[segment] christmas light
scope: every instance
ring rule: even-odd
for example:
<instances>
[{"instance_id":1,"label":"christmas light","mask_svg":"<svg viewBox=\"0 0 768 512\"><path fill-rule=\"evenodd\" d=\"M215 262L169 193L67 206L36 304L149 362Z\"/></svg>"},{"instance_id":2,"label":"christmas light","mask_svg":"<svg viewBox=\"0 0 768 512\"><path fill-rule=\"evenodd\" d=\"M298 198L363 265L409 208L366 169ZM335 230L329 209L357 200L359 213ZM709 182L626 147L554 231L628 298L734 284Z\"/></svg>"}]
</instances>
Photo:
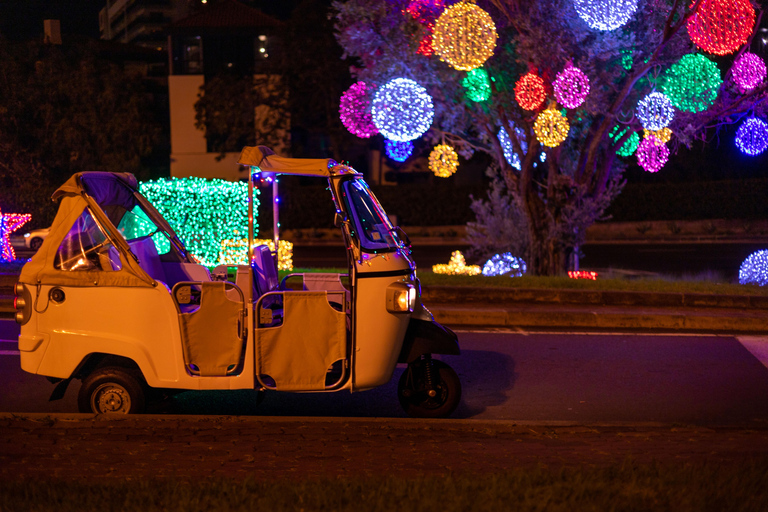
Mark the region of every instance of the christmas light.
<instances>
[{"instance_id":1,"label":"christmas light","mask_svg":"<svg viewBox=\"0 0 768 512\"><path fill-rule=\"evenodd\" d=\"M739 283L743 285L754 285L765 286L768 282L768 250L759 250L749 255L744 261L740 267L739 272Z\"/></svg>"},{"instance_id":2,"label":"christmas light","mask_svg":"<svg viewBox=\"0 0 768 512\"><path fill-rule=\"evenodd\" d=\"M475 102L485 101L489 99L491 95L491 86L488 74L483 68L478 68L468 72L467 76L462 80L462 84L465 88L467 98Z\"/></svg>"},{"instance_id":3,"label":"christmas light","mask_svg":"<svg viewBox=\"0 0 768 512\"><path fill-rule=\"evenodd\" d=\"M637 151L638 164L647 172L656 173L665 165L669 157L669 150L665 144L659 144L653 135L650 135L639 144Z\"/></svg>"},{"instance_id":4,"label":"christmas light","mask_svg":"<svg viewBox=\"0 0 768 512\"><path fill-rule=\"evenodd\" d=\"M754 27L755 21L755 11L749 0L703 0L695 14L688 19L686 26L690 37L694 44L706 52L718 55L725 55L733 53L746 43Z\"/></svg>"},{"instance_id":5,"label":"christmas light","mask_svg":"<svg viewBox=\"0 0 768 512\"><path fill-rule=\"evenodd\" d=\"M715 100L722 82L719 69L716 64L700 54L689 54L684 56L676 63L666 70L662 77L662 90L669 98L674 106L681 110L694 113L706 110Z\"/></svg>"},{"instance_id":6,"label":"christmas light","mask_svg":"<svg viewBox=\"0 0 768 512\"><path fill-rule=\"evenodd\" d=\"M589 80L585 73L578 68L573 66L569 63L564 70L557 74L556 78L553 84L554 94L558 102L564 106L571 109L579 107L584 101L590 90Z\"/></svg>"},{"instance_id":7,"label":"christmas light","mask_svg":"<svg viewBox=\"0 0 768 512\"><path fill-rule=\"evenodd\" d=\"M515 85L515 99L524 110L536 110L543 103L546 98L546 91L543 79L533 72L528 72L519 79Z\"/></svg>"},{"instance_id":8,"label":"christmas light","mask_svg":"<svg viewBox=\"0 0 768 512\"><path fill-rule=\"evenodd\" d=\"M385 142L385 152L389 158L397 162L403 162L409 158L412 154L414 149L414 144L410 141L403 142L399 141L394 141L387 139Z\"/></svg>"},{"instance_id":9,"label":"christmas light","mask_svg":"<svg viewBox=\"0 0 768 512\"><path fill-rule=\"evenodd\" d=\"M652 131L660 130L668 125L674 119L674 111L670 99L664 94L660 92L652 92L643 98L638 104L636 114L642 125L646 129Z\"/></svg>"},{"instance_id":10,"label":"christmas light","mask_svg":"<svg viewBox=\"0 0 768 512\"><path fill-rule=\"evenodd\" d=\"M745 52L736 60L731 69L733 80L737 84L741 91L745 93L754 89L761 84L766 77L766 64L760 57L753 53Z\"/></svg>"},{"instance_id":11,"label":"christmas light","mask_svg":"<svg viewBox=\"0 0 768 512\"><path fill-rule=\"evenodd\" d=\"M378 133L378 131L373 123L371 114L369 110L370 106L370 96L374 88L364 82L358 81L342 94L339 111L342 124L353 134L361 138L368 138Z\"/></svg>"},{"instance_id":12,"label":"christmas light","mask_svg":"<svg viewBox=\"0 0 768 512\"><path fill-rule=\"evenodd\" d=\"M671 129L666 127L659 130L651 131L644 129L644 138L648 138L651 134L652 135L656 144L665 144L671 140L672 133Z\"/></svg>"},{"instance_id":13,"label":"christmas light","mask_svg":"<svg viewBox=\"0 0 768 512\"><path fill-rule=\"evenodd\" d=\"M481 268L477 265L467 265L463 254L458 250L452 252L451 258L449 264L441 264L433 265L432 268L433 273L440 274L454 274L477 275L481 273Z\"/></svg>"},{"instance_id":14,"label":"christmas light","mask_svg":"<svg viewBox=\"0 0 768 512\"><path fill-rule=\"evenodd\" d=\"M534 131L538 140L544 145L550 147L555 147L561 144L567 138L570 126L566 118L557 110L553 108L548 108L539 115L534 123Z\"/></svg>"},{"instance_id":15,"label":"christmas light","mask_svg":"<svg viewBox=\"0 0 768 512\"><path fill-rule=\"evenodd\" d=\"M497 35L494 22L488 13L473 3L462 1L445 9L436 22L433 34L433 45L435 53L444 61L458 70L469 71L481 66L492 55L496 45Z\"/></svg>"},{"instance_id":16,"label":"christmas light","mask_svg":"<svg viewBox=\"0 0 768 512\"><path fill-rule=\"evenodd\" d=\"M138 189L155 207L164 217L184 242L187 248L203 265L213 266L218 265L221 240L241 238L243 233L247 233L248 225L247 209L248 203L248 184L243 182L230 182L217 179L208 180L201 178L192 177L141 182ZM254 210L258 207L258 188L254 196Z\"/></svg>"},{"instance_id":17,"label":"christmas light","mask_svg":"<svg viewBox=\"0 0 768 512\"><path fill-rule=\"evenodd\" d=\"M598 273L593 271L568 271L568 277L574 279L578 279L597 280Z\"/></svg>"},{"instance_id":18,"label":"christmas light","mask_svg":"<svg viewBox=\"0 0 768 512\"><path fill-rule=\"evenodd\" d=\"M410 0L405 10L409 14L418 21L425 24L435 20L444 10L444 0Z\"/></svg>"},{"instance_id":19,"label":"christmas light","mask_svg":"<svg viewBox=\"0 0 768 512\"><path fill-rule=\"evenodd\" d=\"M424 87L412 80L405 78L396 78L391 80L377 90L372 103L373 122L381 133L388 139L403 142L415 139L424 134L431 126L434 114L433 100Z\"/></svg>"},{"instance_id":20,"label":"christmas light","mask_svg":"<svg viewBox=\"0 0 768 512\"><path fill-rule=\"evenodd\" d=\"M19 229L22 225L31 220L31 214L3 213L0 210L0 261L5 262L16 260L15 252L10 241L10 234Z\"/></svg>"},{"instance_id":21,"label":"christmas light","mask_svg":"<svg viewBox=\"0 0 768 512\"><path fill-rule=\"evenodd\" d=\"M227 239L221 241L218 264L237 265L246 265L248 260L247 249L247 239ZM289 271L293 270L293 264L292 260L293 250L293 243L283 239L278 240L278 262L277 269L283 271ZM274 253L274 239L254 239L253 247L266 244Z\"/></svg>"},{"instance_id":22,"label":"christmas light","mask_svg":"<svg viewBox=\"0 0 768 512\"><path fill-rule=\"evenodd\" d=\"M428 56L433 55L434 51L432 40L433 36L434 24L433 23L429 23L424 26L424 33L422 38L417 49L417 54Z\"/></svg>"},{"instance_id":23,"label":"christmas light","mask_svg":"<svg viewBox=\"0 0 768 512\"><path fill-rule=\"evenodd\" d=\"M457 152L450 146L445 144L441 144L434 147L428 159L430 169L436 176L445 178L450 176L455 173L459 164Z\"/></svg>"},{"instance_id":24,"label":"christmas light","mask_svg":"<svg viewBox=\"0 0 768 512\"><path fill-rule=\"evenodd\" d=\"M507 275L510 277L518 277L524 275L527 269L526 263L520 258L513 256L511 253L507 252L502 254L497 254L491 257L484 265L482 271L482 275L487 276L496 276Z\"/></svg>"},{"instance_id":25,"label":"christmas light","mask_svg":"<svg viewBox=\"0 0 768 512\"><path fill-rule=\"evenodd\" d=\"M613 30L622 26L628 22L635 12L637 8L637 0L574 0L574 6L578 14L592 29L606 31Z\"/></svg>"},{"instance_id":26,"label":"christmas light","mask_svg":"<svg viewBox=\"0 0 768 512\"><path fill-rule=\"evenodd\" d=\"M735 141L737 147L744 153L751 156L755 156L761 154L768 146L768 124L760 119L753 117L744 121L737 131Z\"/></svg>"},{"instance_id":27,"label":"christmas light","mask_svg":"<svg viewBox=\"0 0 768 512\"><path fill-rule=\"evenodd\" d=\"M640 142L640 138L637 132L633 132L616 151L619 156L628 157L634 154L638 147ZM615 126L611 131L609 135L615 142L621 139L629 128L619 129L619 126Z\"/></svg>"},{"instance_id":28,"label":"christmas light","mask_svg":"<svg viewBox=\"0 0 768 512\"><path fill-rule=\"evenodd\" d=\"M512 142L506 130L502 126L497 135L505 158L510 165L517 170L521 170L521 163L519 155L514 150ZM523 153L527 153L527 144L524 131L511 125L511 128L514 129L522 149Z\"/></svg>"}]
</instances>

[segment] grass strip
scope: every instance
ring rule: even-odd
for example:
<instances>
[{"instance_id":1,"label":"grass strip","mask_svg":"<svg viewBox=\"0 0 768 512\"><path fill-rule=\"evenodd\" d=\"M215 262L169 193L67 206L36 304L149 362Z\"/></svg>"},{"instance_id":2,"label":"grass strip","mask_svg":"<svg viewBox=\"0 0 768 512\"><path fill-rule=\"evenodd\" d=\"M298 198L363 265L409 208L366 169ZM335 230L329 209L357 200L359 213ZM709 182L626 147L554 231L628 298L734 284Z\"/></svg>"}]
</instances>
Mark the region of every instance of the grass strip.
<instances>
[{"instance_id":1,"label":"grass strip","mask_svg":"<svg viewBox=\"0 0 768 512\"><path fill-rule=\"evenodd\" d=\"M500 474L430 476L417 478L385 477L299 481L240 481L231 479L104 481L75 482L49 481L0 482L0 511L5 512L37 511L78 512L96 509L101 512L208 511L356 511L441 512L464 511L603 511L768 511L768 461L758 460L735 465L722 465L714 463L680 464L662 463L641 465L630 462L603 468L590 467L551 469L544 467L517 470Z\"/></svg>"}]
</instances>

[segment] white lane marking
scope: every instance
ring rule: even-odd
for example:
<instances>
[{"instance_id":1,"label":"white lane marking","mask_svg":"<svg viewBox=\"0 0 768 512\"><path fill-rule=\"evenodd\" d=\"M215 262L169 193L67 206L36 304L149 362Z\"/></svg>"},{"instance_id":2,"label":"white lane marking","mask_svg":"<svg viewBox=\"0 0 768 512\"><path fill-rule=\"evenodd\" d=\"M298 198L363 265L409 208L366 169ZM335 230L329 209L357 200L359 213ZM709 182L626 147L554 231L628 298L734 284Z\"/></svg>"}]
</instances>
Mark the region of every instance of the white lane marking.
<instances>
[{"instance_id":1,"label":"white lane marking","mask_svg":"<svg viewBox=\"0 0 768 512\"><path fill-rule=\"evenodd\" d=\"M0 350L0 356L3 355L20 355L20 351L14 351Z\"/></svg>"},{"instance_id":2,"label":"white lane marking","mask_svg":"<svg viewBox=\"0 0 768 512\"><path fill-rule=\"evenodd\" d=\"M739 336L737 338L740 343L768 369L768 337L764 336Z\"/></svg>"}]
</instances>

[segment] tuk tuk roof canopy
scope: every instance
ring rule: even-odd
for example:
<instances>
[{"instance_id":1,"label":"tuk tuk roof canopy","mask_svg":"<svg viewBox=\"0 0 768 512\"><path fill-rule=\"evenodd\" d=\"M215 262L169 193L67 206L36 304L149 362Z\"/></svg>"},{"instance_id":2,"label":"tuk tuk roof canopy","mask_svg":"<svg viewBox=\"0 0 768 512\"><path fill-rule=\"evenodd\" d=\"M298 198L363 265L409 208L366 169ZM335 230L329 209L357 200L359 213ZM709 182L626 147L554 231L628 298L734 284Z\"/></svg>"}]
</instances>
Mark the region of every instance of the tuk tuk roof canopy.
<instances>
[{"instance_id":1,"label":"tuk tuk roof canopy","mask_svg":"<svg viewBox=\"0 0 768 512\"><path fill-rule=\"evenodd\" d=\"M279 174L325 177L357 172L350 167L339 163L332 159L305 159L282 157L275 155L271 149L265 146L246 146L242 151L238 160L239 164L258 168L264 172L271 172Z\"/></svg>"}]
</instances>

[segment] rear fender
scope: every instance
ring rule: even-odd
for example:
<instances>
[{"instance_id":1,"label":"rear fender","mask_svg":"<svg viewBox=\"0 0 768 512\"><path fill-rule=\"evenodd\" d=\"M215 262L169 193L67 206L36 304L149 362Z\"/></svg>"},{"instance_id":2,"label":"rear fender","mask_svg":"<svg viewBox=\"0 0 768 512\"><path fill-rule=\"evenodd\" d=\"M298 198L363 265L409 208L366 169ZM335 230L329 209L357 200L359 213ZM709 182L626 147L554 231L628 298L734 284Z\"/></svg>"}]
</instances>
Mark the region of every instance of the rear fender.
<instances>
[{"instance_id":1,"label":"rear fender","mask_svg":"<svg viewBox=\"0 0 768 512\"><path fill-rule=\"evenodd\" d=\"M423 355L430 354L460 355L460 351L457 335L450 329L434 321L411 318L405 336L402 349L398 359L398 363L411 363Z\"/></svg>"}]
</instances>

